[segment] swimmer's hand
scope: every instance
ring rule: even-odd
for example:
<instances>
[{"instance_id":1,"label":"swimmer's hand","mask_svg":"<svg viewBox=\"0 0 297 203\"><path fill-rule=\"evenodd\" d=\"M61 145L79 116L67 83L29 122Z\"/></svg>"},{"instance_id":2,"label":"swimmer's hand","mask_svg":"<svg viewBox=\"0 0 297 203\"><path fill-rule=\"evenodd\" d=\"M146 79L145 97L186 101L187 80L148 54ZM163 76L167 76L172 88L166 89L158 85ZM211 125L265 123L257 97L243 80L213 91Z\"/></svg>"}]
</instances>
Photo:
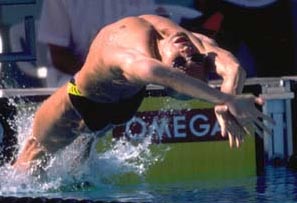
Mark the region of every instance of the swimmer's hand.
<instances>
[{"instance_id":1,"label":"swimmer's hand","mask_svg":"<svg viewBox=\"0 0 297 203\"><path fill-rule=\"evenodd\" d=\"M228 107L225 105L216 105L214 109L216 117L221 129L221 133L222 137L227 137L228 135L229 143L229 144L231 148L234 147L235 144L238 149L243 141L244 143L244 137L246 134L245 130L243 129L241 125L239 125L235 118L232 115L228 110Z\"/></svg>"},{"instance_id":2,"label":"swimmer's hand","mask_svg":"<svg viewBox=\"0 0 297 203\"><path fill-rule=\"evenodd\" d=\"M229 125L233 125L233 123L237 123L238 126L248 134L253 134L253 131L261 137L263 137L264 132L269 133L267 134L272 134L272 130L268 127L269 124L276 125L272 118L264 114L256 108L256 104L262 106L264 103L264 99L260 97L256 97L250 94L246 94L244 95L237 95L227 102L225 104L230 114L229 120L233 121L228 123L228 129L226 126L227 132L234 133L236 128L231 130ZM267 120L267 125L262 122Z\"/></svg>"}]
</instances>

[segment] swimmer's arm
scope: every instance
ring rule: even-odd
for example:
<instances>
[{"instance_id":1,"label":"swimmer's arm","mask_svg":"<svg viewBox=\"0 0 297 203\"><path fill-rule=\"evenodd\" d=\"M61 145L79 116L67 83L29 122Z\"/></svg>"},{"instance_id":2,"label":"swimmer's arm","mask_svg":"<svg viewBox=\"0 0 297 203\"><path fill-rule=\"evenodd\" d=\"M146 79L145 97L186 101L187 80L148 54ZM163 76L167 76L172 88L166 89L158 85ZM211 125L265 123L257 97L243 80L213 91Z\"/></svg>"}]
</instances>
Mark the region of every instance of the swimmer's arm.
<instances>
[{"instance_id":1,"label":"swimmer's arm","mask_svg":"<svg viewBox=\"0 0 297 203\"><path fill-rule=\"evenodd\" d=\"M221 91L225 93L236 95L241 93L244 85L245 77L246 79L246 74L244 70L240 65L236 58L229 52L221 49L217 47L209 47L212 49L208 49L211 53L215 53L215 57L213 58L214 62L214 70L218 75L222 77ZM239 147L244 140L246 133L246 127L239 124L235 118L230 113L226 105L215 105L214 109L217 120L221 128L221 133L222 137L228 137L230 147L234 146Z\"/></svg>"},{"instance_id":2,"label":"swimmer's arm","mask_svg":"<svg viewBox=\"0 0 297 203\"><path fill-rule=\"evenodd\" d=\"M114 49L113 54L112 66L111 64L110 67L114 67L112 72L121 72L125 78L126 78L131 82L139 83L144 85L151 84L155 84L171 88L177 92L187 95L191 97L207 101L214 104L224 104L231 100L235 99L232 95L224 93L214 88L212 88L206 83L198 79L189 76L180 70L167 66L158 60L147 56L134 50L124 50L118 47L118 50ZM119 69L121 70L114 70Z\"/></svg>"},{"instance_id":3,"label":"swimmer's arm","mask_svg":"<svg viewBox=\"0 0 297 203\"><path fill-rule=\"evenodd\" d=\"M187 75L178 69L171 68L166 66L159 61L151 58L145 58L135 60L130 60L130 62L122 65L123 74L128 80L132 82L146 84L153 83L169 87L178 92L189 96L195 98L207 101L217 105L226 105L231 117L232 121L236 122L237 126L241 129L247 129L250 125L258 128L258 132L266 131L270 133L268 126L262 123L261 118L272 124L275 122L268 116L264 114L256 108L255 104L263 105L263 99L250 95L237 95L227 94L209 86L204 82ZM237 130L233 129L227 129L231 134L232 142L234 143L233 139L238 137L236 135ZM237 146L241 142L242 136L239 136L236 142Z\"/></svg>"},{"instance_id":4,"label":"swimmer's arm","mask_svg":"<svg viewBox=\"0 0 297 203\"><path fill-rule=\"evenodd\" d=\"M121 66L123 70L122 70L126 78L131 81L140 83L149 84L151 83L160 85L171 88L176 91L187 95L191 97L207 101L216 104L222 104L234 98L230 95L226 94L208 86L208 84L202 81L187 75L180 70L165 66L165 65L157 60L150 58L144 58L131 62L130 60L129 64Z\"/></svg>"},{"instance_id":5,"label":"swimmer's arm","mask_svg":"<svg viewBox=\"0 0 297 203\"><path fill-rule=\"evenodd\" d=\"M212 71L216 72L223 79L221 87L221 91L231 94L239 94L242 92L244 84L246 77L246 73L244 69L240 65L239 61L235 58L233 54L226 50L220 48L214 40L208 37L198 33L192 33L202 45L203 48L201 52L208 55L213 62L214 66Z\"/></svg>"},{"instance_id":6,"label":"swimmer's arm","mask_svg":"<svg viewBox=\"0 0 297 203\"><path fill-rule=\"evenodd\" d=\"M217 73L223 80L221 86L221 91L230 94L240 94L243 88L245 79L246 77L246 73L239 63L237 59L229 52L220 48L219 47L214 40L207 37L203 35L194 33L194 36L198 38L203 45L203 52L213 57L209 57L212 61L213 71ZM231 147L235 146L239 147L243 141L246 134L245 130L247 128L239 124L230 113L226 105L215 105L214 109L217 120L221 128L221 134L223 138L228 136L230 148Z\"/></svg>"},{"instance_id":7,"label":"swimmer's arm","mask_svg":"<svg viewBox=\"0 0 297 203\"><path fill-rule=\"evenodd\" d=\"M151 83L160 85L171 88L178 92L192 97L210 102L216 105L224 105L227 107L227 111L229 118L223 118L223 122L227 122L225 126L227 127L226 131L229 136L230 146L236 145L239 146L243 139L242 133L238 134L239 130L242 132L250 126L255 126L258 132L266 131L266 132L270 133L268 126L259 121L263 119L270 123L274 123L272 119L266 115L265 115L255 107L255 104L263 105L263 99L254 97L253 95L237 95L227 94L214 88L209 87L205 82L187 75L178 69L176 69L166 66L159 61L152 58L141 57L136 60L132 60L133 58L125 57L125 59L121 66L122 73L129 81L137 83L147 84ZM228 124L228 121L232 121L235 125ZM238 127L237 129L233 127Z\"/></svg>"}]
</instances>

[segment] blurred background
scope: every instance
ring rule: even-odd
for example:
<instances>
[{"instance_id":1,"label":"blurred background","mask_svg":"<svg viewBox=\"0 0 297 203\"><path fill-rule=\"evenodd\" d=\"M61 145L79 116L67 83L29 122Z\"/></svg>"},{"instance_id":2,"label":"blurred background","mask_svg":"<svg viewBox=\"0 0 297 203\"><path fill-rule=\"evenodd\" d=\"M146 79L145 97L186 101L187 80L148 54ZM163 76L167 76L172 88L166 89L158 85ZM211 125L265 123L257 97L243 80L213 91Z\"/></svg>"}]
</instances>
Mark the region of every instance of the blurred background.
<instances>
[{"instance_id":1,"label":"blurred background","mask_svg":"<svg viewBox=\"0 0 297 203\"><path fill-rule=\"evenodd\" d=\"M125 16L152 13L168 17L172 19L191 31L203 33L216 40L219 45L236 55L247 72L249 77L275 77L295 75L297 70L296 47L297 41L296 32L297 0L291 0L174 0L89 0L85 1L77 0L8 0L0 0L0 54L0 64L0 88L58 87L78 70L84 60L90 41L101 27ZM31 36L26 36L30 29L34 31Z\"/></svg>"}]
</instances>

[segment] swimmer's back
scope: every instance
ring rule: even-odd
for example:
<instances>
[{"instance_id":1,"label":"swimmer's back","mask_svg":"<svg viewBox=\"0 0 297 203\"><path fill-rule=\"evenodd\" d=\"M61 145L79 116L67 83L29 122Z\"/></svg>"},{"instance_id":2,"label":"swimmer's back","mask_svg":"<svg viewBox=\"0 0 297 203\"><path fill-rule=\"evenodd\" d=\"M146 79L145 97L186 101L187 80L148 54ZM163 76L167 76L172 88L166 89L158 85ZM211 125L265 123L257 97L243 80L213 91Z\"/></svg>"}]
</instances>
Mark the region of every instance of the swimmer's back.
<instances>
[{"instance_id":1,"label":"swimmer's back","mask_svg":"<svg viewBox=\"0 0 297 203\"><path fill-rule=\"evenodd\" d=\"M99 34L96 36L100 38L99 42L100 41L105 43L105 45L112 46L119 46L119 47L132 49L138 48L137 43L140 43L143 47L143 44L149 43L149 39L152 32L154 32L154 28L149 22L142 18L138 17L127 17L125 18L120 20L103 28L99 33Z\"/></svg>"}]
</instances>

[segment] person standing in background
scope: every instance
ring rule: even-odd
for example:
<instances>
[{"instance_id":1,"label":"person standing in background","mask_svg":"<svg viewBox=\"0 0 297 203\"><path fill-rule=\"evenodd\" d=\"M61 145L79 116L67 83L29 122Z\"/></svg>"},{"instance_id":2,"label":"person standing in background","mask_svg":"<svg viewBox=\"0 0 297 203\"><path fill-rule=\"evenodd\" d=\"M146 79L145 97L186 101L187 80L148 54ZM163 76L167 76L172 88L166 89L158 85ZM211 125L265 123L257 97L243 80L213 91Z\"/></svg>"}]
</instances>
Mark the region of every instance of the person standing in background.
<instances>
[{"instance_id":1,"label":"person standing in background","mask_svg":"<svg viewBox=\"0 0 297 203\"><path fill-rule=\"evenodd\" d=\"M100 28L123 17L131 15L138 15L144 13L151 13L156 14L158 10L156 5L153 0L90 0L86 1L78 0L44 0L42 10L38 31L38 41L47 44L49 48L49 55L50 67L48 70L47 86L52 87L59 86L63 84L81 68L87 54L89 45Z\"/></svg>"}]
</instances>

